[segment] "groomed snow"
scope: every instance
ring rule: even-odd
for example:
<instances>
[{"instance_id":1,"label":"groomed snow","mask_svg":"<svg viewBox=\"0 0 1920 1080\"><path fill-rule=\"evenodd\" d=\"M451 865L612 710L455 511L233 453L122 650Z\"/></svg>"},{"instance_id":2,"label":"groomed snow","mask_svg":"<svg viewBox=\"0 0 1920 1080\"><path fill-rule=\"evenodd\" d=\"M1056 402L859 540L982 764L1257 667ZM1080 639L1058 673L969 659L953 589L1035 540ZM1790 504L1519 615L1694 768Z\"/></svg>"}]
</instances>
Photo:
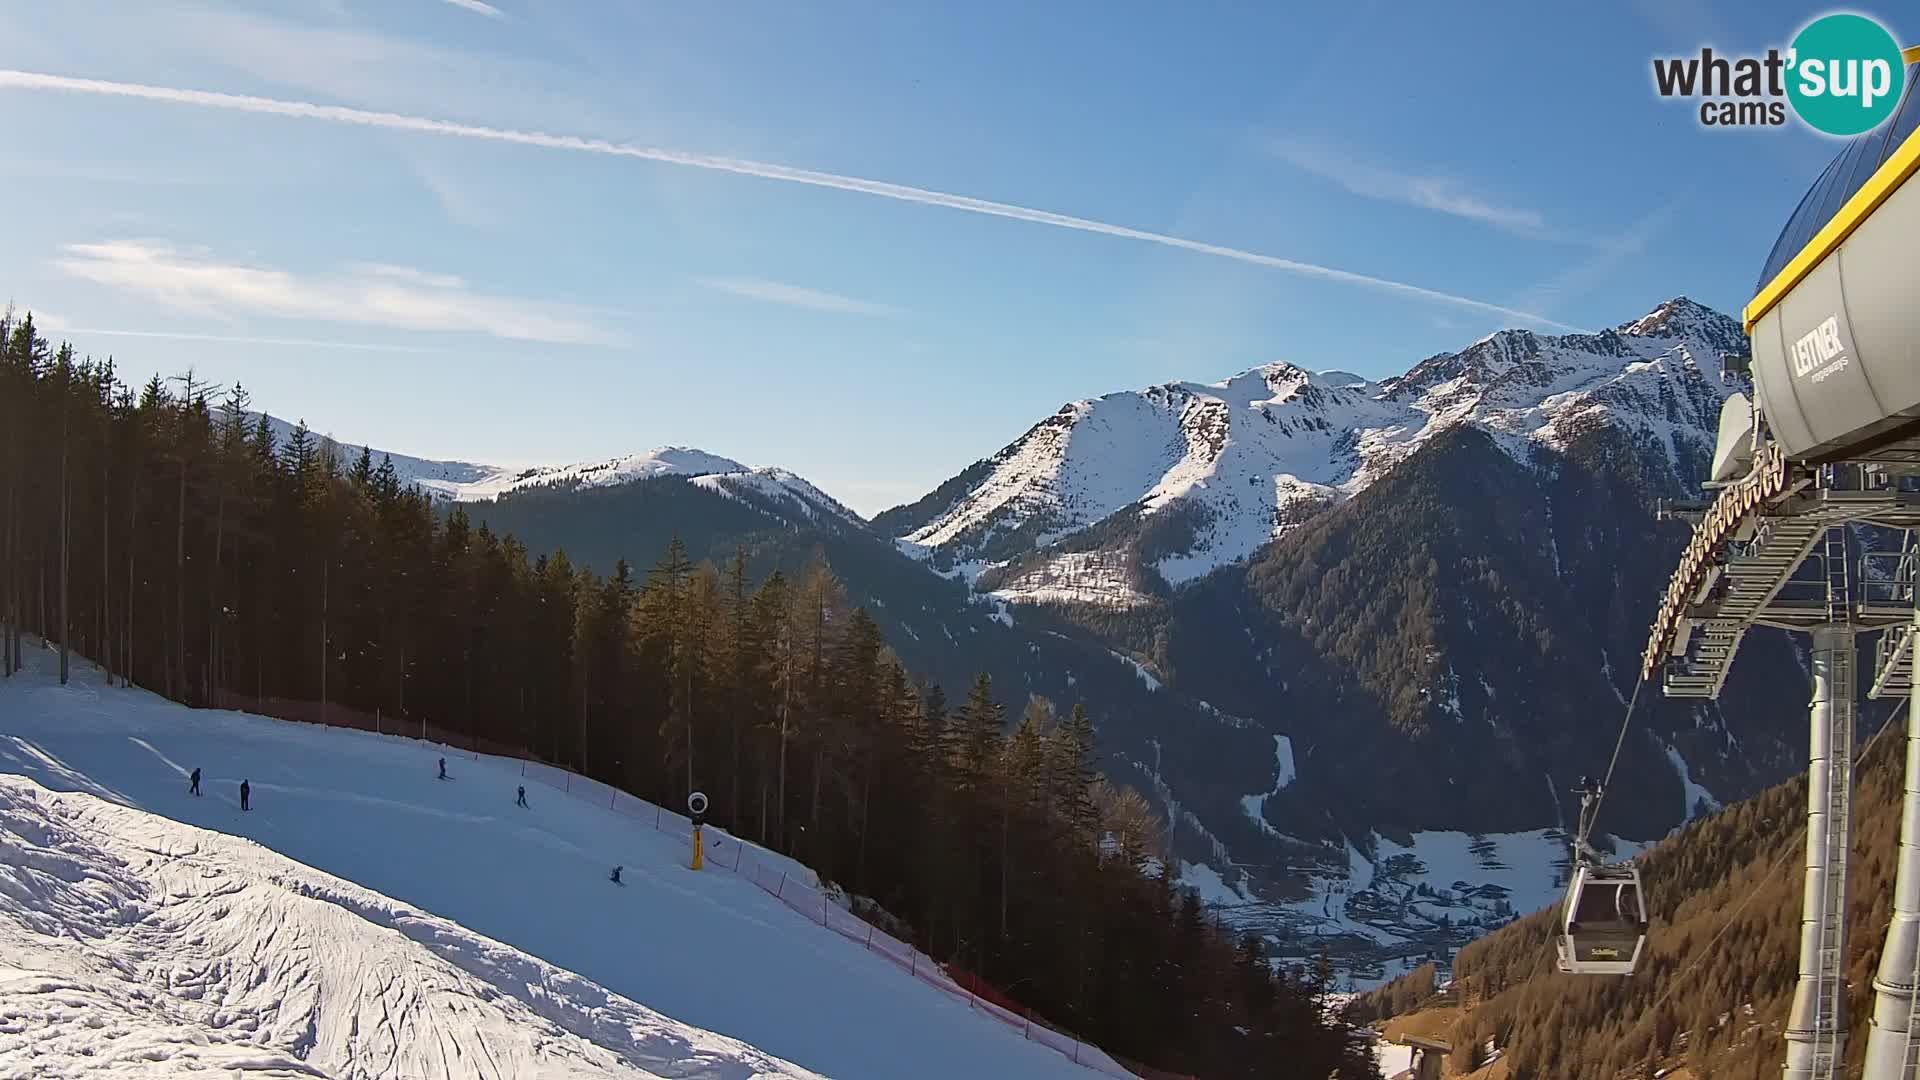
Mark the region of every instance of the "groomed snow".
<instances>
[{"instance_id":1,"label":"groomed snow","mask_svg":"<svg viewBox=\"0 0 1920 1080\"><path fill-rule=\"evenodd\" d=\"M0 1073L41 1077L120 1076L169 1077L197 1071L268 1077L819 1077L737 1041L688 1026L517 950L254 844L80 793L55 793L22 776L0 776Z\"/></svg>"},{"instance_id":2,"label":"groomed snow","mask_svg":"<svg viewBox=\"0 0 1920 1080\"><path fill-rule=\"evenodd\" d=\"M841 1078L1087 1077L1087 1070L806 918L739 875L686 870L683 840L523 779L513 761L449 757L450 782L435 781L435 749L410 740L181 707L142 691L111 688L83 661L71 687L54 685L51 655L31 647L28 672L0 683L0 768L56 790L82 793L244 839L204 844L245 853L251 841L313 869L352 881L366 892L329 884L327 919L346 920L344 904L357 897L359 919L431 928L422 947L481 983L474 997L451 992L434 1007L474 1018L475 1033L531 1014L564 1028L554 1014L602 995L657 1010L676 1024L722 1034L819 1073ZM610 1053L631 1037L667 1056L627 1005L595 1002L583 1035ZM267 978L281 961L321 962L323 954L299 954L300 938L267 935L260 954L232 952L252 967L239 980ZM81 944L23 955L21 944L7 945L0 967L12 973L84 964ZM171 887L176 872L138 865L118 889ZM106 852L120 851L103 809L81 836ZM355 1077L415 1076L368 1050ZM753 1072L718 1063L666 1075L737 1079ZM105 1009L128 984L106 981L102 990L60 991L81 1004L91 992ZM272 893L236 861L216 868L267 898ZM186 772L202 767L204 798L187 797ZM254 810L240 813L235 789L250 778ZM511 1075L480 1070L469 1057L450 1076ZM531 810L514 807L514 788L526 781ZM570 1004L554 998L549 977L567 983ZM607 881L613 864L624 864L624 889ZM274 862L285 881L301 879L291 864ZM498 977L474 973L483 960Z\"/></svg>"}]
</instances>

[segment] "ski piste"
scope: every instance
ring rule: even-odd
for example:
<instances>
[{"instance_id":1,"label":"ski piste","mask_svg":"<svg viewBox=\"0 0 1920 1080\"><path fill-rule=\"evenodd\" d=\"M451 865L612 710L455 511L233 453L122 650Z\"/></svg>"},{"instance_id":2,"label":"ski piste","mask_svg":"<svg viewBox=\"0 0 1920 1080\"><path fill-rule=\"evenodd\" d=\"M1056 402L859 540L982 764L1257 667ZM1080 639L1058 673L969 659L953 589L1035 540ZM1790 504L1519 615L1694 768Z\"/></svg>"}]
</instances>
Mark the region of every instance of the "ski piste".
<instances>
[{"instance_id":1,"label":"ski piste","mask_svg":"<svg viewBox=\"0 0 1920 1080\"><path fill-rule=\"evenodd\" d=\"M73 792L243 838L328 875L338 875L424 917L512 954L517 964L545 962L592 985L578 993L618 995L679 1024L739 1040L802 1068L835 1077L1085 1077L1096 1074L966 1003L820 926L742 876L720 871L689 873L683 841L581 800L549 797L529 811L515 807L518 767L483 758L460 763L464 784L434 783L438 749L418 741L179 706L142 690L110 688L90 665L76 665L73 685L59 688L47 652L33 646L26 673L0 686L0 750L6 769L52 790ZM265 1023L263 1039L296 1042L309 1017L324 1030L346 1004L321 999L308 1014L289 1004L286 1029ZM49 964L48 938L0 936L0 965ZM0 899L7 926L31 924L45 895ZM806 866L755 850L799 883L818 884ZM250 777L253 810L241 816L230 778ZM198 762L210 797L197 801L185 794L186 776ZM191 853L196 841L168 839L158 850ZM610 865L619 862L623 888L606 888ZM743 1076L811 1075L805 1072L748 1071ZM18 869L20 857L0 858L0 872ZM537 993L521 1003L546 1009Z\"/></svg>"}]
</instances>

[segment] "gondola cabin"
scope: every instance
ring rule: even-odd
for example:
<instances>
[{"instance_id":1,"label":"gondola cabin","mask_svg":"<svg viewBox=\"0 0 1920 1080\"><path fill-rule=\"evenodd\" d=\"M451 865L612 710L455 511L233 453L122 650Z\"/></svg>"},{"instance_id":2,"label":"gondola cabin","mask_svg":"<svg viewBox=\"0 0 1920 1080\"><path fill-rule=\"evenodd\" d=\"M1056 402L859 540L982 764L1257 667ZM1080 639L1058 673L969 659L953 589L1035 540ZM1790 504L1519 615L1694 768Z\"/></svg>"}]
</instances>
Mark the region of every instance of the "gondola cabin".
<instances>
[{"instance_id":1,"label":"gondola cabin","mask_svg":"<svg viewBox=\"0 0 1920 1080\"><path fill-rule=\"evenodd\" d=\"M1648 926L1638 868L1630 866L1579 865L1575 868L1561 915L1557 945L1559 971L1573 974L1632 975L1645 947Z\"/></svg>"}]
</instances>

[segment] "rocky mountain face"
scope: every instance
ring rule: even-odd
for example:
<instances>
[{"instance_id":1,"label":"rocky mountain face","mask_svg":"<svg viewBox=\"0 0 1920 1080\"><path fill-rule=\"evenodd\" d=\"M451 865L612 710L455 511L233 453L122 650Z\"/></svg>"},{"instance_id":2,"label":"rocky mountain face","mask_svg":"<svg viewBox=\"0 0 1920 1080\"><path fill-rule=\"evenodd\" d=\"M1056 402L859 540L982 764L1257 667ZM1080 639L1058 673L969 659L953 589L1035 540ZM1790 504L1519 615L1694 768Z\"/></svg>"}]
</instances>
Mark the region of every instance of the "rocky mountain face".
<instances>
[{"instance_id":1,"label":"rocky mountain face","mask_svg":"<svg viewBox=\"0 0 1920 1080\"><path fill-rule=\"evenodd\" d=\"M1329 951L1365 980L1456 945L1553 897L1578 777L1603 770L1631 694L1648 622L1687 529L1653 517L1655 498L1696 496L1724 398L1741 383L1721 373L1720 355L1745 348L1735 322L1683 298L1600 334L1555 336L1505 330L1380 382L1275 363L1213 384L1179 383L1074 402L918 501L865 522L795 475L675 448L594 465L511 471L424 461L414 482L468 501L467 513L543 552L557 548L604 571L621 558L644 569L677 534L695 557L721 561L745 546L756 574L825 557L907 664L954 692L985 670L1013 715L1029 693L1085 704L1097 723L1104 771L1149 796L1170 823L1171 866L1233 922L1270 933L1284 956ZM1791 773L1800 760L1806 686L1804 655L1784 634L1752 634L1721 703L1667 702L1654 687L1643 692L1601 831L1637 844Z\"/></svg>"},{"instance_id":2,"label":"rocky mountain face","mask_svg":"<svg viewBox=\"0 0 1920 1080\"><path fill-rule=\"evenodd\" d=\"M1296 940L1310 936L1377 958L1457 945L1505 915L1550 901L1557 884L1558 829L1574 820L1578 778L1604 770L1632 692L1647 623L1688 529L1654 520L1655 499L1697 497L1725 396L1744 385L1719 362L1745 348L1735 321L1681 297L1603 333L1557 336L1506 330L1377 383L1275 364L1214 384L1176 384L1073 403L922 500L874 519L907 553L1008 607L1013 618L1099 641L1140 664L1162 697L1189 702L1211 722L1145 733L1136 747L1114 739L1113 752L1157 793L1184 844L1176 854L1229 918ZM1720 703L1668 702L1654 686L1642 693L1602 830L1641 843L1791 773L1802 754L1805 656L1785 634L1753 634Z\"/></svg>"},{"instance_id":3,"label":"rocky mountain face","mask_svg":"<svg viewBox=\"0 0 1920 1080\"><path fill-rule=\"evenodd\" d=\"M1680 297L1637 320L1594 335L1546 336L1523 330L1500 331L1460 351L1431 356L1400 376L1375 384L1343 372L1314 373L1286 363L1270 364L1213 384L1176 383L1069 403L1008 446L919 501L878 516L875 527L898 537L903 549L1008 600L1136 606L1230 563L1244 561L1265 544L1366 489L1440 434L1465 424L1487 432L1514 459L1527 464L1538 450L1563 451L1585 432L1608 426L1660 444L1677 473L1710 446L1720 404L1733 387L1720 375L1720 355L1743 350L1743 335L1733 320Z\"/></svg>"}]
</instances>

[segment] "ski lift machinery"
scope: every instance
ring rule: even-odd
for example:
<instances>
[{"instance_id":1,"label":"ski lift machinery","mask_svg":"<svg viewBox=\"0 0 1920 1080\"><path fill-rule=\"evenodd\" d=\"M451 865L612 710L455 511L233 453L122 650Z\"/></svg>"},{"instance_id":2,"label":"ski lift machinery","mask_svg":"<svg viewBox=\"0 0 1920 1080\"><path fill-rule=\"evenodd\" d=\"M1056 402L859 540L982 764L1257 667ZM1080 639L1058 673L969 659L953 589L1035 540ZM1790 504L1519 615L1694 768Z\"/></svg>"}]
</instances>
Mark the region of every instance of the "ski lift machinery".
<instances>
[{"instance_id":1,"label":"ski lift machinery","mask_svg":"<svg viewBox=\"0 0 1920 1080\"><path fill-rule=\"evenodd\" d=\"M1814 691L1814 714L1831 720L1812 753L1824 801L1810 812L1827 835L1808 865L1831 909L1808 917L1813 951L1834 956L1843 912L1849 768L1838 765L1851 757L1851 651L1854 632L1868 626L1843 524L1849 521L1911 525L1904 607L1911 607L1920 559L1920 513L1904 504L1897 475L1920 478L1920 306L1915 305L1910 256L1920 232L1920 184L1906 184L1920 165L1918 67L1909 67L1905 98L1889 122L1850 143L1809 190L1770 252L1744 325L1751 342L1752 399L1733 393L1722 410L1709 483L1721 496L1701 520L1658 614L1611 762L1601 783L1583 782L1579 827L1572 841L1572 872L1554 933L1558 968L1570 974L1633 974L1648 944L1645 893L1637 866L1605 861L1589 840L1644 683L1663 674L1669 696L1716 698L1746 625L1812 629L1816 650L1835 660ZM1751 560L1779 578L1755 588L1740 560L1757 527L1773 539L1787 531L1763 525L1769 513L1804 515L1806 537L1789 558L1773 551ZM1780 584L1823 540L1824 597L1789 610ZM1892 491L1869 505L1838 505L1873 483ZM1899 990L1908 1004L1920 975L1909 956ZM1837 1008L1818 1016L1818 1027L1836 1027ZM1816 980L1820 994L1833 994L1827 980ZM1902 612L1918 643L1920 627ZM1907 50L1908 64L1920 60L1920 50Z\"/></svg>"},{"instance_id":2,"label":"ski lift machinery","mask_svg":"<svg viewBox=\"0 0 1920 1080\"><path fill-rule=\"evenodd\" d=\"M1744 314L1752 394L1726 400L1708 486L1717 490L1673 572L1651 628L1635 692L1657 678L1671 698L1717 699L1747 631L1757 625L1810 635L1808 794L1798 980L1785 1028L1785 1080L1829 1080L1848 1074L1848 917L1857 687L1870 685L1872 697L1908 696L1906 776L1891 914L1874 984L1873 1016L1859 1075L1866 1080L1920 1079L1920 681L1920 407L1920 310L1912 267L1920 218L1920 99L1920 49L1907 49L1903 97L1887 122L1850 141L1814 183L1779 235ZM1557 936L1562 971L1629 974L1640 963L1646 941L1639 879L1603 862L1585 843L1612 764L1584 806L1572 879ZM1905 533L1899 549L1858 553L1853 532L1862 524ZM1858 633L1883 635L1870 680L1857 677ZM1622 932L1639 919L1637 938Z\"/></svg>"}]
</instances>

